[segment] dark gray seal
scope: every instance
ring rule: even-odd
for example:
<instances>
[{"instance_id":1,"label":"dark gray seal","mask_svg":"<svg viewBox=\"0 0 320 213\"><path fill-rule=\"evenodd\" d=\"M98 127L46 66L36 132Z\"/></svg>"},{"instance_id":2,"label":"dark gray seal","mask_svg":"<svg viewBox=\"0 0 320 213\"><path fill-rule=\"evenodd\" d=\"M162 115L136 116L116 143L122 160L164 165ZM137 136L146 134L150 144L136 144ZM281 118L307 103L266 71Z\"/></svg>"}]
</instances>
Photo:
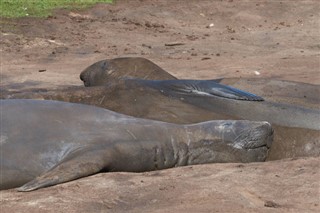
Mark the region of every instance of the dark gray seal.
<instances>
[{"instance_id":1,"label":"dark gray seal","mask_svg":"<svg viewBox=\"0 0 320 213\"><path fill-rule=\"evenodd\" d=\"M131 172L139 172L163 169L179 166L208 163L223 162L245 162L264 161L272 141L273 131L270 124L266 122L238 121L210 121L202 123L187 125L179 125L150 120L136 118L120 114L104 109L86 105L54 101L24 100L0 100L1 106L2 120L0 140L1 158L1 165L0 170L1 176L0 189L5 189L17 187L19 191L29 191L73 180L100 172L124 171Z\"/></svg>"}]
</instances>

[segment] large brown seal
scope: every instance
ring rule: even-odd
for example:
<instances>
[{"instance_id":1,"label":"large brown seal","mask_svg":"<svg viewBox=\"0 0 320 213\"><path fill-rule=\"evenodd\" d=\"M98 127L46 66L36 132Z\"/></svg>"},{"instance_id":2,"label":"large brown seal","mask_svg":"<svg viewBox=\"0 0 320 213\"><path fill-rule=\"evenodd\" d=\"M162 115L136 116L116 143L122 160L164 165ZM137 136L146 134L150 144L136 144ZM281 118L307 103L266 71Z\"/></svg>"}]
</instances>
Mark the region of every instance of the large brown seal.
<instances>
[{"instance_id":1,"label":"large brown seal","mask_svg":"<svg viewBox=\"0 0 320 213\"><path fill-rule=\"evenodd\" d=\"M0 138L1 160L0 172L1 176L0 189L6 189L20 186L19 191L29 191L48 186L54 185L101 172L123 171L132 172L139 172L162 169L186 165L221 162L243 162L264 161L272 141L273 132L270 124L266 122L238 121L210 121L202 123L187 125L179 125L150 120L136 118L120 114L104 109L86 105L54 101L24 100L0 100L2 117L1 133Z\"/></svg>"},{"instance_id":2,"label":"large brown seal","mask_svg":"<svg viewBox=\"0 0 320 213\"><path fill-rule=\"evenodd\" d=\"M320 86L311 84L281 80L266 78L225 78L221 79L211 80L213 81L238 88L258 95L266 98L271 101L297 105L299 106L319 109L320 99ZM147 59L139 57L128 57L122 58L108 59L96 62L81 72L80 77L85 86L94 86L116 84L124 78L132 78L148 80L177 80L177 78L161 68L159 66ZM108 66L101 66L101 64L108 64Z\"/></svg>"}]
</instances>

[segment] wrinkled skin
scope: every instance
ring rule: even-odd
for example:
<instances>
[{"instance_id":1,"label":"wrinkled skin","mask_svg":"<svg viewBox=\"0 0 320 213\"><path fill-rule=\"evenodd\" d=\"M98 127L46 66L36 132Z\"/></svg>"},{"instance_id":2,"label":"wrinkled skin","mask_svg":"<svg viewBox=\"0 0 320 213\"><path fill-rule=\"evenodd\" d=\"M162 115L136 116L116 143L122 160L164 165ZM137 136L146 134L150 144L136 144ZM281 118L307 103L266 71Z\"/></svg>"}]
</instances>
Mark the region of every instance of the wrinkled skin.
<instances>
[{"instance_id":1,"label":"wrinkled skin","mask_svg":"<svg viewBox=\"0 0 320 213\"><path fill-rule=\"evenodd\" d=\"M0 146L2 154L0 171L1 175L0 189L19 187L18 191L29 191L73 180L100 172L122 171L133 172L139 172L170 168L180 166L208 163L241 162L265 161L268 150L272 143L273 131L270 124L266 122L240 121L210 121L196 124L184 125L173 124L131 117L93 106L54 101L22 100L15 100L0 100L2 113L1 140Z\"/></svg>"}]
</instances>

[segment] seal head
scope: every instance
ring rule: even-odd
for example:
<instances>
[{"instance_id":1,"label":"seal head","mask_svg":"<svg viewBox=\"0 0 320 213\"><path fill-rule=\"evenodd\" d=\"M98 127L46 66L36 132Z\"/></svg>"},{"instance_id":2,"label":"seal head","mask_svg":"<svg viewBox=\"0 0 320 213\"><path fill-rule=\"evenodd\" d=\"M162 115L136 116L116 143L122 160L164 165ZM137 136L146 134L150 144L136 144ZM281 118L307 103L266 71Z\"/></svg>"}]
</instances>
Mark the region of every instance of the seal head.
<instances>
[{"instance_id":1,"label":"seal head","mask_svg":"<svg viewBox=\"0 0 320 213\"><path fill-rule=\"evenodd\" d=\"M90 86L94 86L107 85L112 82L116 82L123 78L134 78L154 80L159 79L177 79L160 67L149 60L144 58L138 57L124 57L122 58L108 59L96 62L81 72L80 77L86 87Z\"/></svg>"}]
</instances>

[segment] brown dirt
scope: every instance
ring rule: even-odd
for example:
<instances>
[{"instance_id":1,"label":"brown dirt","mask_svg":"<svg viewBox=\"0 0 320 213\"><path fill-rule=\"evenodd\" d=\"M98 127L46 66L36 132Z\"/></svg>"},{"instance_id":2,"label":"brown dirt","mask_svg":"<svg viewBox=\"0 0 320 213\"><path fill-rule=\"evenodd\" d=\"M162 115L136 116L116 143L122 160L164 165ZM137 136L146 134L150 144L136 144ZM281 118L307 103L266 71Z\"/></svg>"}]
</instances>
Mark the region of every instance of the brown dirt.
<instances>
[{"instance_id":1,"label":"brown dirt","mask_svg":"<svg viewBox=\"0 0 320 213\"><path fill-rule=\"evenodd\" d=\"M320 62L319 58L320 42L320 3L316 1L275 1L261 0L253 1L171 0L165 1L147 0L143 1L127 0L118 0L115 5L100 4L90 9L79 11L58 10L53 16L46 19L28 18L14 20L0 19L1 32L0 45L1 64L0 68L1 88L16 90L31 88L53 88L82 84L79 78L80 72L89 65L99 60L124 56L140 56L148 58L178 78L208 79L226 77L240 77L273 78L320 84ZM64 212L124 211L129 210L135 212L197 212L201 211L208 212L270 212L319 212L320 185L319 180L319 157L292 161L278 161L261 164L251 164L238 167L233 164L196 166L151 173L135 174L118 173L110 174L103 174L59 186L28 193L17 193L12 190L1 192L0 200L1 212L41 212L45 211Z\"/></svg>"},{"instance_id":2,"label":"brown dirt","mask_svg":"<svg viewBox=\"0 0 320 213\"><path fill-rule=\"evenodd\" d=\"M265 212L294 212L298 213L319 212L319 185L320 173L318 168L320 161L319 157L306 159L274 161L263 163L237 164L213 164L183 167L159 171L140 173L108 173L100 174L63 184L26 193L16 192L12 190L1 191L0 207L1 213L10 212L20 213L31 212L66 212L70 213L89 212L170 212L242 212L246 213Z\"/></svg>"},{"instance_id":3,"label":"brown dirt","mask_svg":"<svg viewBox=\"0 0 320 213\"><path fill-rule=\"evenodd\" d=\"M193 0L189 1L162 1L150 0L146 1L118 0L116 5L100 4L91 9L84 11L59 11L53 16L43 20L39 19L27 18L17 20L1 19L1 85L14 89L19 89L29 87L55 87L63 85L81 85L78 75L87 66L101 59L125 56L140 56L148 58L179 78L185 78L204 79L226 77L267 77L320 84L319 61L319 18L320 3L316 1L204 1ZM255 71L261 74L256 76Z\"/></svg>"}]
</instances>

